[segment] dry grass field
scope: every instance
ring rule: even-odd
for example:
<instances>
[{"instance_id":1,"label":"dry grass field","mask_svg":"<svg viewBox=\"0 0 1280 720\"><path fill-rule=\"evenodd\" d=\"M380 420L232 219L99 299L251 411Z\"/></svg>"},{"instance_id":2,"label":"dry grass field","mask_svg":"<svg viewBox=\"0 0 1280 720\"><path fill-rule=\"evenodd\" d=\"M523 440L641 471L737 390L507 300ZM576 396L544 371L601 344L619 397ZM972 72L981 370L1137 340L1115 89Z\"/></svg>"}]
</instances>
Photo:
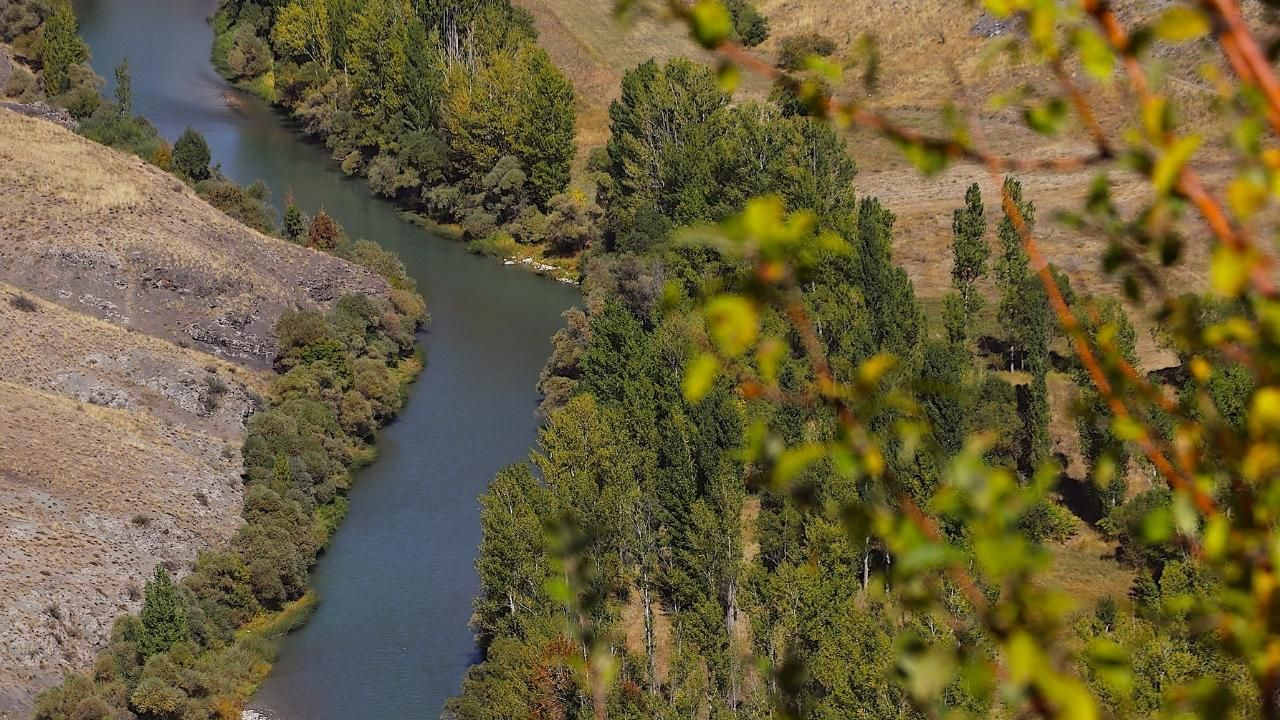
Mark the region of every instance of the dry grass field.
<instances>
[{"instance_id":1,"label":"dry grass field","mask_svg":"<svg viewBox=\"0 0 1280 720\"><path fill-rule=\"evenodd\" d=\"M224 542L240 524L241 489L239 448L245 419L268 389L273 323L284 309L320 305L351 290L386 292L383 279L341 260L252 232L211 207L170 175L48 123L0 109L0 417L0 718L24 717L35 691L56 681L67 669L87 669L117 614L140 606L142 584L158 562L183 573L199 550Z\"/></svg>"},{"instance_id":2,"label":"dry grass field","mask_svg":"<svg viewBox=\"0 0 1280 720\"><path fill-rule=\"evenodd\" d=\"M816 30L838 42L837 54L856 61L859 39L874 35L880 59L880 82L870 89L861 83L859 66L852 67L835 91L840 98L857 99L903 123L925 130L938 128L938 110L948 101L976 114L988 146L1015 157L1060 156L1088 149L1079 128L1051 140L1025 129L1015 111L991 112L986 102L993 92L1047 79L1039 69L983 60L991 41L974 28L979 21L991 22L978 8L954 0L897 0L890 2L807 0L757 0L757 7L771 22L771 36L752 53L773 62L781 37ZM517 0L535 16L542 45L575 82L579 97L579 140L585 152L608 141L608 105L618 94L618 79L629 68L650 57L661 60L678 55L711 60L685 36L681 27L647 16L622 24L613 17L612 2L591 0ZM922 178L889 143L862 131L848 133L849 150L859 166L858 192L879 197L896 213L895 254L916 283L917 293L926 299L940 297L950 286L950 211L962 204L965 186L976 181L982 186L993 228L998 216L998 188L982 167L959 165L934 177ZM1093 172L1037 173L1021 176L1026 194L1039 208L1038 236L1050 260L1064 270L1079 289L1115 293L1119 287L1101 273L1098 260L1103 243L1067 230L1050 219L1056 211L1078 206ZM1156 59L1169 91L1186 103L1191 120L1204 113L1209 91L1196 72L1202 60L1192 48ZM1118 112L1119 88L1088 87L1104 125L1118 131L1132 119ZM1203 246L1191 243L1185 270L1174 275L1172 284L1181 290L1197 287L1207 255ZM1134 204L1142 198L1142 184L1117 172L1116 197L1123 204ZM741 100L765 97L768 83L748 74L736 97ZM1127 18L1151 11L1154 4L1132 0L1119 4ZM1220 192L1221 177L1205 172L1208 187ZM1257 20L1261 5L1251 4L1248 13Z\"/></svg>"}]
</instances>

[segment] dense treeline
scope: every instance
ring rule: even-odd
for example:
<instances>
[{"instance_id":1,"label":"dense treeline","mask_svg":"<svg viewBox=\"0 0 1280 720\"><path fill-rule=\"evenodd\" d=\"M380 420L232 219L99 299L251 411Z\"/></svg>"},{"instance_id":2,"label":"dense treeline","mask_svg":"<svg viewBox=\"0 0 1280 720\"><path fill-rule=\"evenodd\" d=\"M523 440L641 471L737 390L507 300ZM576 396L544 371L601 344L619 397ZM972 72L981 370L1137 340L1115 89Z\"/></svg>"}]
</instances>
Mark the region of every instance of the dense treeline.
<instances>
[{"instance_id":1,"label":"dense treeline","mask_svg":"<svg viewBox=\"0 0 1280 720\"><path fill-rule=\"evenodd\" d=\"M469 239L486 240L497 234L529 244L549 240L553 250L572 250L575 223L590 210L583 195L566 193L574 151L574 92L570 83L534 42L536 35L530 15L505 0L454 3L429 0L224 0L216 21L215 61L229 77L243 82L294 113L308 133L323 139L346 173L366 176L374 193L426 211L437 220L460 223Z\"/></svg>"},{"instance_id":2,"label":"dense treeline","mask_svg":"<svg viewBox=\"0 0 1280 720\"><path fill-rule=\"evenodd\" d=\"M609 717L774 717L784 710L806 717L918 718L896 662L905 636L927 657L931 647L991 648L976 628L945 626L910 611L910 590L886 586L895 559L869 529L848 528L834 509L872 501L873 485L850 482L832 459L798 462L786 488L766 481L738 453L750 436L777 436L789 447L817 447L842 432L831 410L733 392L725 380L698 379L691 348L747 342L702 326L691 312L705 292L748 288L756 278L712 247L684 242L675 227L731 220L756 195L777 199L751 203L746 216L765 226L783 209L810 209L817 228L844 240L811 244L800 300L835 380L851 383L887 352L897 358L870 427L891 450L882 459L912 502L928 508L949 464L975 429L992 431L985 458L1029 486L1053 481L1038 470L1051 460L1049 374L1080 386L1078 434L1101 527L1129 547L1138 547L1144 508L1170 501L1167 490L1131 495L1127 481L1137 468L1074 356L1054 356L1058 334L1043 286L1036 281L1012 219L1003 213L992 233L978 186L970 187L953 217L953 289L940 301L940 322L932 328L905 272L892 261L893 214L875 199L854 197L855 168L838 136L825 123L755 103L731 105L707 70L687 60L644 64L624 76L621 97L610 109L612 139L591 164L601 188L601 251L589 255L585 279L586 309L569 311L541 380L547 421L531 463L502 470L481 500L484 537L477 566L483 584L472 621L486 655L445 710L445 718L592 717L602 702ZM1200 666L1239 681L1244 670L1207 644L1171 633L1152 621L1168 603L1206 583L1183 552L1170 542L1161 553L1125 557L1142 571L1130 613L1118 613L1115 597L1083 610L1067 643L1113 642L1133 651L1136 664L1152 670L1125 694L1092 670L1088 680L1117 713L1145 715L1159 707L1163 688L1191 678ZM787 340L762 352L784 393L815 383L802 338L778 312L768 311L758 322ZM1060 274L1070 304L1091 320L1087 331L1133 356L1137 337L1119 302L1073 295ZM1021 533L1033 544L1066 539L1080 522L1055 500L1043 499L1018 511ZM949 705L984 716L996 711L997 699L956 681L942 690ZM1003 348L989 370L978 346L978 329L995 325ZM593 695L594 661L608 657L617 675L605 697ZM1005 185L1025 222L1034 222L1034 207L1014 179ZM999 304L987 311L978 284L994 279ZM712 302L707 316L754 312L736 304ZM963 549L967 539L957 526L949 539ZM747 656L769 661L764 674ZM928 422L905 434L915 416Z\"/></svg>"},{"instance_id":3,"label":"dense treeline","mask_svg":"<svg viewBox=\"0 0 1280 720\"><path fill-rule=\"evenodd\" d=\"M269 403L249 418L241 451L244 465L244 522L227 547L203 551L179 583L171 580L170 568L158 567L146 585L141 613L117 619L110 640L89 674L69 674L63 683L37 697L35 717L40 720L88 720L135 717L184 719L234 717L268 671L274 655L273 638L301 622L309 609L308 578L311 566L344 515L352 470L373 458L373 432L401 409L407 386L421 366L415 354L415 333L426 319L424 304L396 258L368 241L342 241L336 252L385 275L392 286L388 299L361 295L342 296L330 311L294 310L282 316L276 326L279 349Z\"/></svg>"}]
</instances>

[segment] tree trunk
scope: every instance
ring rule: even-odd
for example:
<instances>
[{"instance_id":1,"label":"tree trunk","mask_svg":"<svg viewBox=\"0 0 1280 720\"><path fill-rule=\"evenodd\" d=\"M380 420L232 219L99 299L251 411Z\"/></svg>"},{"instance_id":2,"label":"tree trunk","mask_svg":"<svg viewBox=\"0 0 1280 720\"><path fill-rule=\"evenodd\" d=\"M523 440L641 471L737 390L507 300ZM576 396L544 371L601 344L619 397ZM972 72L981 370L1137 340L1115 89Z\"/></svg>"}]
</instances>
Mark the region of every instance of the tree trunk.
<instances>
[{"instance_id":1,"label":"tree trunk","mask_svg":"<svg viewBox=\"0 0 1280 720\"><path fill-rule=\"evenodd\" d=\"M650 693L656 695L658 688L658 682L656 676L656 658L653 622L652 595L648 580L648 573L646 569L642 576L640 592L643 604L644 636L650 679Z\"/></svg>"}]
</instances>

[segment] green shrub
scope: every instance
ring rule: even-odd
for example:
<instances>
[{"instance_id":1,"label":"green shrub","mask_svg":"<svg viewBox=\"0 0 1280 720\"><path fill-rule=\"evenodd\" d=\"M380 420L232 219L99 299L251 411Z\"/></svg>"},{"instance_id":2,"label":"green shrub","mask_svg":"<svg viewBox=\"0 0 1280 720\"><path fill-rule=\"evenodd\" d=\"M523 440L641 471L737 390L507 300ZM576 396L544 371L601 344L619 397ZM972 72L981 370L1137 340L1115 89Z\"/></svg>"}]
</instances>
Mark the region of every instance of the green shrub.
<instances>
[{"instance_id":1,"label":"green shrub","mask_svg":"<svg viewBox=\"0 0 1280 720\"><path fill-rule=\"evenodd\" d=\"M173 149L173 168L178 174L191 180L197 182L207 179L211 176L210 167L211 157L209 148L203 136L191 128L187 128L175 143Z\"/></svg>"},{"instance_id":2,"label":"green shrub","mask_svg":"<svg viewBox=\"0 0 1280 720\"><path fill-rule=\"evenodd\" d=\"M198 195L215 207L244 224L265 234L275 233L275 210L263 195L264 184L259 180L247 188L228 180L216 179L207 179L196 184L195 189Z\"/></svg>"},{"instance_id":3,"label":"green shrub","mask_svg":"<svg viewBox=\"0 0 1280 720\"><path fill-rule=\"evenodd\" d=\"M517 243L509 233L498 231L485 236L473 239L467 242L466 247L470 253L499 258L509 258L515 256L518 251Z\"/></svg>"},{"instance_id":4,"label":"green shrub","mask_svg":"<svg viewBox=\"0 0 1280 720\"><path fill-rule=\"evenodd\" d=\"M734 32L738 39L744 46L751 47L757 46L767 38L769 33L769 24L766 18L760 14L751 0L727 0L726 5L730 12L733 20Z\"/></svg>"},{"instance_id":5,"label":"green shrub","mask_svg":"<svg viewBox=\"0 0 1280 720\"><path fill-rule=\"evenodd\" d=\"M1031 539L1038 541L1064 541L1075 535L1078 531L1079 522L1069 510L1055 502L1043 499L1027 510L1021 521L1020 526Z\"/></svg>"},{"instance_id":6,"label":"green shrub","mask_svg":"<svg viewBox=\"0 0 1280 720\"><path fill-rule=\"evenodd\" d=\"M31 95L38 90L34 75L24 67L18 65L14 65L4 88L4 94L9 97L13 97L22 100L30 99Z\"/></svg>"},{"instance_id":7,"label":"green shrub","mask_svg":"<svg viewBox=\"0 0 1280 720\"><path fill-rule=\"evenodd\" d=\"M831 55L835 52L836 44L834 40L817 32L809 32L784 37L779 44L777 65L784 69L794 71L804 69L808 58L812 55L826 57Z\"/></svg>"}]
</instances>

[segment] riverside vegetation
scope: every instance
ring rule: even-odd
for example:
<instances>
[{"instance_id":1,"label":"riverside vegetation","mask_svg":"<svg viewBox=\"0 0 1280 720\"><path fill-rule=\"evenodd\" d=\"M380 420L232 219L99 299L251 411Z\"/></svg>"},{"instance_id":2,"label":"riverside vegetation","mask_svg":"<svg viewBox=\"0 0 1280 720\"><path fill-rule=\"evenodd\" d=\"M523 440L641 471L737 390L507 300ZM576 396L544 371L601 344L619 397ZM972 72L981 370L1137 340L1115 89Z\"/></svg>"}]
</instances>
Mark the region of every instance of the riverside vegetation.
<instances>
[{"instance_id":1,"label":"riverside vegetation","mask_svg":"<svg viewBox=\"0 0 1280 720\"><path fill-rule=\"evenodd\" d=\"M314 599L306 593L309 569L344 515L351 472L374 457L373 436L402 406L407 385L422 367L414 336L427 319L425 304L398 259L369 240L349 240L338 223L322 211L310 219L290 202L283 230L290 240L334 254L383 276L390 285L385 297L353 293L338 298L330 311L292 310L281 316L274 329L279 345L268 403L249 417L241 450L244 469L244 522L227 547L201 552L190 572L177 581L160 565L145 586L140 614L121 616L91 672L69 674L62 684L37 696L36 718L186 717L234 717L269 669L274 653L272 638L303 622ZM10 81L9 93L29 100L43 96L81 120L80 132L100 143L134 153L191 183L199 194L235 218L267 233L275 228L266 188L260 182L247 189L223 179L211 165L208 147L196 131L189 130L170 148L145 119L132 114L127 62L116 71L116 100L101 99L68 3L9 2L0 11L5 38L35 63L36 73Z\"/></svg>"},{"instance_id":2,"label":"riverside vegetation","mask_svg":"<svg viewBox=\"0 0 1280 720\"><path fill-rule=\"evenodd\" d=\"M1027 31L1004 41L1052 69L1028 95L1007 95L1035 132L1060 136L1072 110L1088 133L1084 155L1043 160L1006 158L981 146L976 121L953 111L937 124L952 131L932 137L827 90L842 73L824 42L775 67L741 48L728 7L710 1L657 3L723 61L719 75L681 60L633 69L609 112L611 136L601 159L602 245L586 262L587 310L570 312L543 379L547 423L531 462L501 471L482 500L484 532L474 624L485 654L443 713L445 718L858 717L1276 717L1279 713L1273 615L1277 406L1273 267L1269 250L1255 243L1275 195L1273 151L1280 88L1233 1L1179 5L1141 17L1131 32L1106 4L984 3L994 16L1016 18ZM910 280L891 258L893 213L874 198L854 196L854 166L831 128L855 125L887 136L925 174L959 161L987 166L1000 193L994 234L977 185L956 200L952 224L952 288L928 322ZM1054 543L1083 525L1056 497L1067 482L1052 444L1051 374L1077 386L1067 409L1087 483L1072 508L1119 545L1117 560L1136 571L1128 594L1072 597L1046 579ZM1055 219L1107 239L1103 271L1120 279L1126 299L1078 295L1040 253L1035 208L1014 175L1018 170L1098 168L1084 208ZM1147 73L1149 57L1188 41L1225 52L1210 131L1233 169L1226 206L1199 185L1193 159L1202 128L1180 126L1171 95ZM1114 141L1077 83L1129 83L1130 134ZM1177 357L1175 368L1153 375L1137 371L1135 307ZM1184 246L1207 234L1212 256L1201 296L1164 279L1185 261ZM723 92L743 69L775 81L777 107L729 104ZM1150 183L1133 207L1115 200L1108 171L1121 166ZM993 274L999 301L988 304L978 289ZM994 318L999 350L975 334ZM792 137L805 138L797 165L787 163ZM1189 229L1183 218L1194 211L1210 229Z\"/></svg>"},{"instance_id":3,"label":"riverside vegetation","mask_svg":"<svg viewBox=\"0 0 1280 720\"><path fill-rule=\"evenodd\" d=\"M573 255L589 243L588 227L599 210L583 192L568 190L574 147L574 92L571 84L535 43L536 33L529 15L505 0L466 3L396 0L266 2L262 0L225 0L215 19L214 62L227 76L293 113L307 133L325 141L345 173L366 176L372 192L429 214L434 220L458 223L475 251L501 254L519 243L537 245L553 256Z\"/></svg>"},{"instance_id":4,"label":"riverside vegetation","mask_svg":"<svg viewBox=\"0 0 1280 720\"><path fill-rule=\"evenodd\" d=\"M134 114L127 58L115 71L116 88L113 98L105 98L98 92L103 80L88 66L89 50L80 37L74 12L67 0L5 0L0 5L0 41L12 44L17 60L0 94L25 103L42 99L67 110L78 123L77 132L106 146L133 154L185 180L206 201L254 229L270 234L276 231L275 213L270 204L268 188L261 181L246 187L228 180L211 163L208 146L198 132L189 129L171 146L145 117Z\"/></svg>"},{"instance_id":5,"label":"riverside vegetation","mask_svg":"<svg viewBox=\"0 0 1280 720\"><path fill-rule=\"evenodd\" d=\"M242 451L245 470L244 523L227 548L200 553L191 572L176 583L162 566L145 586L142 612L117 619L110 641L89 675L74 674L36 699L35 718L103 718L138 715L148 717L234 717L269 670L275 652L271 639L302 623L314 598L306 594L309 569L344 514L352 470L373 458L372 437L378 426L393 417L403 404L405 387L421 367L414 351L414 334L426 317L422 302L403 275L391 274L391 299L348 294L330 312L292 311L282 316L277 326L280 350L269 403L248 420Z\"/></svg>"}]
</instances>

